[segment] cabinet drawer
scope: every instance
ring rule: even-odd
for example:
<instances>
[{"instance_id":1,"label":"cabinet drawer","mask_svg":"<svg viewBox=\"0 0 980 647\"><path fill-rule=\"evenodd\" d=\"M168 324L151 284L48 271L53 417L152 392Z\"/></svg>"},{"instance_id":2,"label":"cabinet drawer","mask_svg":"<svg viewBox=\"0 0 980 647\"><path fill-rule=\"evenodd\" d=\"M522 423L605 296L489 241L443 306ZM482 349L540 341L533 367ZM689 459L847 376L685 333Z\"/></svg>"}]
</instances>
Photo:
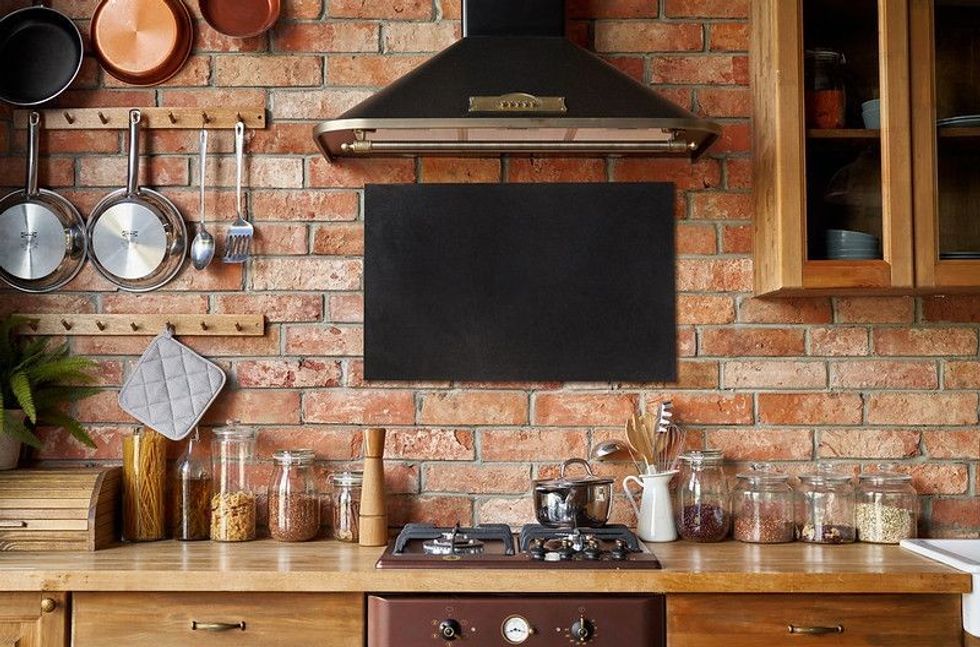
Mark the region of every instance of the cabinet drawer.
<instances>
[{"instance_id":1,"label":"cabinet drawer","mask_svg":"<svg viewBox=\"0 0 980 647\"><path fill-rule=\"evenodd\" d=\"M668 595L668 647L756 647L760 645L821 645L850 647L887 645L891 647L954 646L962 644L962 626L959 595L796 595L762 594L696 595Z\"/></svg>"},{"instance_id":2,"label":"cabinet drawer","mask_svg":"<svg viewBox=\"0 0 980 647\"><path fill-rule=\"evenodd\" d=\"M200 593L78 593L73 596L72 646L91 647L145 644L155 647L262 646L303 646L360 647L363 643L364 598L360 594Z\"/></svg>"}]
</instances>

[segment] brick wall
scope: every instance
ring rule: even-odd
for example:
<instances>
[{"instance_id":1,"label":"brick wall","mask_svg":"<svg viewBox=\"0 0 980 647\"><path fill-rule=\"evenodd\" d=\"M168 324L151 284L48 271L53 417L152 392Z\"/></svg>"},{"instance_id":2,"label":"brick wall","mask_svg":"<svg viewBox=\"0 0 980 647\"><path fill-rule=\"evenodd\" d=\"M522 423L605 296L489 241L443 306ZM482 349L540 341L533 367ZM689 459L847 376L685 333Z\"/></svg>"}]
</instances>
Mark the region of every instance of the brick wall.
<instances>
[{"instance_id":1,"label":"brick wall","mask_svg":"<svg viewBox=\"0 0 980 647\"><path fill-rule=\"evenodd\" d=\"M250 134L248 182L258 234L254 259L245 267L216 264L206 272L187 271L160 292L137 296L116 291L89 268L65 290L48 296L1 295L2 310L69 312L263 312L270 322L266 338L184 340L228 369L231 383L207 418L211 424L233 419L261 428L262 455L279 446L312 446L331 467L359 456L361 426L384 425L391 429L388 452L394 520L525 521L529 510L524 494L530 478L552 473L560 458L586 454L594 443L617 435L627 414L669 395L693 433L692 443L718 446L734 461L774 460L797 472L817 459L831 459L849 468L886 459L913 473L935 535L980 536L980 430L978 424L980 298L851 298L763 301L751 298L750 185L747 0L570 0L572 36L674 100L724 124L724 135L709 156L697 164L652 159L356 160L329 166L316 152L310 133L313 122L336 115L459 37L459 6L455 0L289 0L281 23L271 35L243 41L226 39L199 23L195 52L184 71L159 89L128 88L107 77L88 59L76 88L58 102L64 106L162 106L265 105L272 117L270 129ZM362 226L360 190L366 182L628 181L669 180L678 184L680 383L672 385L365 383L362 377ZM124 132L56 133L45 134L42 181L68 195L85 212L124 179ZM120 457L120 434L133 423L116 407L114 390L146 341L141 338L75 338L75 351L100 357L106 393L79 406L79 414L91 424L100 447L90 453L57 433L49 434L42 458L57 460L114 460ZM144 178L175 200L190 219L196 216L196 132L160 131L144 136L149 162ZM208 175L212 229L220 231L233 214L231 136L216 133ZM22 182L24 133L0 127L0 144L12 152L0 160L0 180L9 187ZM53 0L85 26L96 0ZM1 0L4 8L28 2ZM603 467L624 474L626 466Z\"/></svg>"}]
</instances>

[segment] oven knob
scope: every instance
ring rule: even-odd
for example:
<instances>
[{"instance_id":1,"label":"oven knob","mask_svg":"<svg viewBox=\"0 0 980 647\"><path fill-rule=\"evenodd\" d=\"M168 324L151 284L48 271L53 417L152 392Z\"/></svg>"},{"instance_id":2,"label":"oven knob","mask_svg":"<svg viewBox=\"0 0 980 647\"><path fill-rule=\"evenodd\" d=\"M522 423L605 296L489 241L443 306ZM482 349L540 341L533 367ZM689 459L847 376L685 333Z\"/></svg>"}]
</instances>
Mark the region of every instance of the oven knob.
<instances>
[{"instance_id":1,"label":"oven knob","mask_svg":"<svg viewBox=\"0 0 980 647\"><path fill-rule=\"evenodd\" d=\"M571 638L581 644L589 642L595 636L595 625L583 615L571 625L570 632Z\"/></svg>"},{"instance_id":2,"label":"oven knob","mask_svg":"<svg viewBox=\"0 0 980 647\"><path fill-rule=\"evenodd\" d=\"M441 639L449 641L453 641L462 637L462 628L459 622L454 619L445 619L439 625L438 632Z\"/></svg>"}]
</instances>

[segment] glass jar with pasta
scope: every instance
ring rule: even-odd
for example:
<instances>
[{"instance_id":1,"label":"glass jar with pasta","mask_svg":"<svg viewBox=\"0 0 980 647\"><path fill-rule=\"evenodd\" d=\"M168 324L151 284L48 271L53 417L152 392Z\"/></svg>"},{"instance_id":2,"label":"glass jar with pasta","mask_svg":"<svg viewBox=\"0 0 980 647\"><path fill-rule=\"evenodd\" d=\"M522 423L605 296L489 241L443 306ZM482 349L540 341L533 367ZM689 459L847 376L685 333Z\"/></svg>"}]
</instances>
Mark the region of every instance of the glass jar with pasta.
<instances>
[{"instance_id":1,"label":"glass jar with pasta","mask_svg":"<svg viewBox=\"0 0 980 647\"><path fill-rule=\"evenodd\" d=\"M253 430L234 427L215 429L212 446L213 474L215 490L211 500L211 540L229 542L251 541L256 535L257 497L251 485L251 474L255 453L256 435Z\"/></svg>"}]
</instances>

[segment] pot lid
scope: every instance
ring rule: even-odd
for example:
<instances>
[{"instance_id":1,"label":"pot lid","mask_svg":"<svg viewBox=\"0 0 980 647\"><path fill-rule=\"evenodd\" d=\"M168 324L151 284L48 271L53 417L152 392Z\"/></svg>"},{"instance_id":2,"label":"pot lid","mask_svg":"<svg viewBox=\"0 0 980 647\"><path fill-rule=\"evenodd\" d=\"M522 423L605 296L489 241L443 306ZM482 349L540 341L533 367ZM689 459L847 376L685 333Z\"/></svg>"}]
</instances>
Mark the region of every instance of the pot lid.
<instances>
[{"instance_id":1,"label":"pot lid","mask_svg":"<svg viewBox=\"0 0 980 647\"><path fill-rule=\"evenodd\" d=\"M340 156L429 155L480 156L504 154L628 154L700 157L720 135L721 127L673 103L610 64L565 38L564 0L463 0L463 39L339 117L320 124L313 133L322 153L329 159Z\"/></svg>"},{"instance_id":2,"label":"pot lid","mask_svg":"<svg viewBox=\"0 0 980 647\"><path fill-rule=\"evenodd\" d=\"M585 459L577 458L573 458L565 461L561 466L559 472L559 477L550 479L543 479L534 481L535 488L547 491L585 485L604 485L613 483L613 479L609 478L597 477L593 474L590 464ZM581 465L584 469L586 474L574 475L570 476L566 474L566 469L571 465Z\"/></svg>"},{"instance_id":3,"label":"pot lid","mask_svg":"<svg viewBox=\"0 0 980 647\"><path fill-rule=\"evenodd\" d=\"M68 252L66 226L53 211L40 203L32 202L20 202L0 214L0 267L15 278L26 280L36 280L45 278L57 270Z\"/></svg>"}]
</instances>

